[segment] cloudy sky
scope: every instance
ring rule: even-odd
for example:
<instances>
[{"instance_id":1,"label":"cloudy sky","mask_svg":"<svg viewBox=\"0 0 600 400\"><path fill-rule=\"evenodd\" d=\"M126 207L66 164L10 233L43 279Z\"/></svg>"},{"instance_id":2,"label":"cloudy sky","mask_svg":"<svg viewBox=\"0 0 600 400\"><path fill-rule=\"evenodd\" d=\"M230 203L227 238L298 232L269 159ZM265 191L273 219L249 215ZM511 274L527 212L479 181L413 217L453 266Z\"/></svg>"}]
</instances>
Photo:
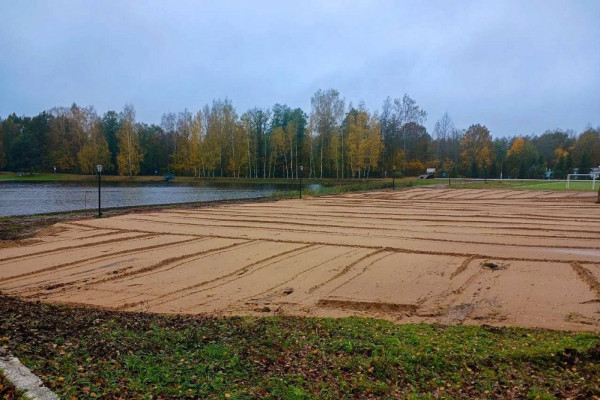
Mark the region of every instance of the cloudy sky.
<instances>
[{"instance_id":1,"label":"cloudy sky","mask_svg":"<svg viewBox=\"0 0 600 400\"><path fill-rule=\"evenodd\" d=\"M463 129L474 123L486 124L494 136L540 133L555 128L582 130L588 125L600 126L600 0L531 1L307 1L97 1L18 1L0 1L0 118L9 114L34 115L55 106L92 105L100 112L121 109L127 102L135 105L139 122L158 123L163 112L194 111L216 98L230 97L239 114L254 106L264 108L280 103L310 111L310 98L317 89L336 88L349 103L364 100L371 110L380 109L385 97L397 98L407 93L430 114L426 125L430 130L445 111Z\"/></svg>"}]
</instances>

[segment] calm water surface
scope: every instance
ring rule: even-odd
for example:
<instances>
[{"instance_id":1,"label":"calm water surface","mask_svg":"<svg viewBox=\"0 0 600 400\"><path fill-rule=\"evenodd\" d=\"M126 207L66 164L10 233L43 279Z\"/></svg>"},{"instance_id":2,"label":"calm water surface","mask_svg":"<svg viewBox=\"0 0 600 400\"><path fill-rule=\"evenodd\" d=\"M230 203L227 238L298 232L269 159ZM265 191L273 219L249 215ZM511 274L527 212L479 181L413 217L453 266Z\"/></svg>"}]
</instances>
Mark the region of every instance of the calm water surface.
<instances>
[{"instance_id":1,"label":"calm water surface","mask_svg":"<svg viewBox=\"0 0 600 400\"><path fill-rule=\"evenodd\" d=\"M177 203L265 197L270 195L276 191L276 187L272 185L248 185L197 183L184 184L172 182L158 182L133 184L129 183L102 183L102 207L115 207ZM98 189L96 184L68 183L59 183L55 182L45 183L0 182L0 216L26 215L88 209L91 213L97 211L98 203Z\"/></svg>"}]
</instances>

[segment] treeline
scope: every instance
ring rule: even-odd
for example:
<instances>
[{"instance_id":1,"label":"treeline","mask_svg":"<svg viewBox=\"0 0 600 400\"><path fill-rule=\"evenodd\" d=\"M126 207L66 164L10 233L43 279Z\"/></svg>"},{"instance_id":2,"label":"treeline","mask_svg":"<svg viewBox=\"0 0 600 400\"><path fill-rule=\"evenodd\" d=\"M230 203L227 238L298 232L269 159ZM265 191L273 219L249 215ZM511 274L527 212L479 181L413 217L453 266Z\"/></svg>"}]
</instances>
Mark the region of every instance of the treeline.
<instances>
[{"instance_id":1,"label":"treeline","mask_svg":"<svg viewBox=\"0 0 600 400\"><path fill-rule=\"evenodd\" d=\"M200 177L271 178L298 178L300 165L304 167L304 176L314 178L360 178L422 174L429 167L456 177L544 178L551 169L553 178L563 178L575 168L584 174L600 164L600 129L589 128L580 134L570 131L554 130L538 135L494 138L484 125L474 124L465 129L456 128L447 112L437 121L431 133L423 126L429 115L406 94L401 98L386 98L380 111L370 111L362 102L356 106L346 103L337 90L318 90L312 97L310 115L300 109L278 104L269 109L253 108L239 115L230 100L216 100L199 110L164 114L159 125L137 122L133 105L126 105L121 112L109 111L101 116L91 107L83 108L74 104L69 108L55 108L32 117L12 115L0 120L0 170L35 172L58 172L93 174L98 163L104 166L103 173L127 175L172 173Z\"/></svg>"}]
</instances>

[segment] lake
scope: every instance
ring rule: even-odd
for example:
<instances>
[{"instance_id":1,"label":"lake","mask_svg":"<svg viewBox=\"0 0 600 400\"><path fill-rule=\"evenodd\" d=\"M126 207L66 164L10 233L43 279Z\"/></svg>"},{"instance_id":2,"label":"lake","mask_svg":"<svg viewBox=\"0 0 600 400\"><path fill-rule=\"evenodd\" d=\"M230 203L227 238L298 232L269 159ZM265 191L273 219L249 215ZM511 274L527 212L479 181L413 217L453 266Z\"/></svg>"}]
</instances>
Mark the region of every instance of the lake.
<instances>
[{"instance_id":1,"label":"lake","mask_svg":"<svg viewBox=\"0 0 600 400\"><path fill-rule=\"evenodd\" d=\"M296 188L296 185L260 185L228 183L212 183L203 181L187 183L165 182L148 182L140 183L102 182L102 208L179 203L236 199L266 197L271 195L278 189L287 189ZM0 216L28 215L79 210L88 210L92 213L97 212L98 202L98 191L97 184L93 182L80 182L74 183L60 182L46 182L42 183L24 182L0 182Z\"/></svg>"}]
</instances>

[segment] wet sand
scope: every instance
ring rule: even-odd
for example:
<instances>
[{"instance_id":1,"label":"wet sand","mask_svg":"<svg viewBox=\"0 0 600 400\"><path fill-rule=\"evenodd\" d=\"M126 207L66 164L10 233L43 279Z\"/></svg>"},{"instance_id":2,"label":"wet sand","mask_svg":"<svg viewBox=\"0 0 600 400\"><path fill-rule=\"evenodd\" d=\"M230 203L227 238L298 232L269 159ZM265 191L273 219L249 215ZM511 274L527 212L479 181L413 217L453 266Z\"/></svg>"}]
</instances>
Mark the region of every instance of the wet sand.
<instances>
[{"instance_id":1,"label":"wet sand","mask_svg":"<svg viewBox=\"0 0 600 400\"><path fill-rule=\"evenodd\" d=\"M175 209L56 224L34 238L21 241L16 245L0 244L0 290L9 295L57 303L84 304L113 309L171 313L235 315L370 316L402 322L436 322L444 324L481 324L600 331L600 206L595 203L595 192L570 192L419 188L403 191L387 191L261 203L236 204L197 209Z\"/></svg>"}]
</instances>

